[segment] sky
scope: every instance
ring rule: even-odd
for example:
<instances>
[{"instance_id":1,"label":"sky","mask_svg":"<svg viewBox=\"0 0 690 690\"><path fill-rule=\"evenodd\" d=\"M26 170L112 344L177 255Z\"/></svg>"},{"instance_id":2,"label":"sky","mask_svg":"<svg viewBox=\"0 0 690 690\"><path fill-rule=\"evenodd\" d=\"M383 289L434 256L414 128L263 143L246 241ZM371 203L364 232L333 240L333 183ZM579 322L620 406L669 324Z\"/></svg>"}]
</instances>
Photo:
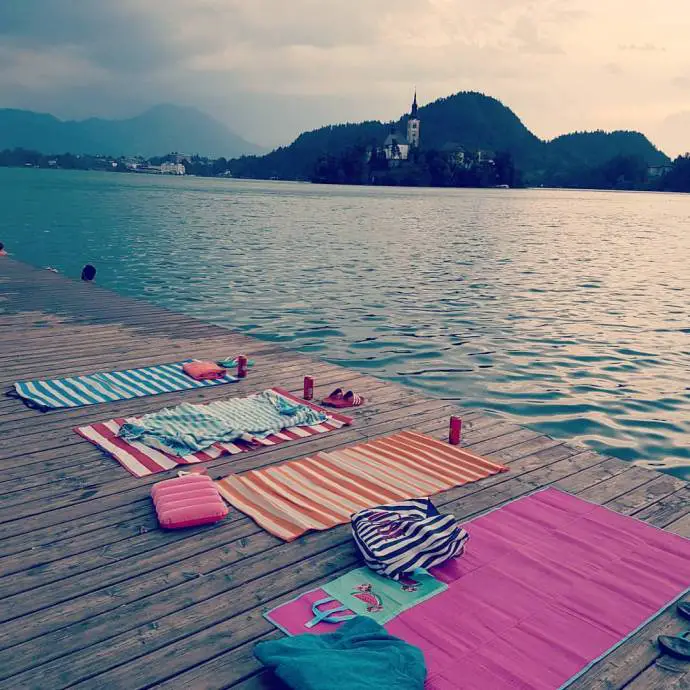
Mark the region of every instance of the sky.
<instances>
[{"instance_id":1,"label":"sky","mask_svg":"<svg viewBox=\"0 0 690 690\"><path fill-rule=\"evenodd\" d=\"M672 157L690 149L690 3L685 0L4 0L0 4L0 106L49 112L61 118L128 117L159 103L194 105L222 121L250 141L266 146L289 143L299 132L332 123L370 119L392 120L408 110L415 85L420 105L462 90L480 91L507 104L538 137L548 139L569 131L597 129L639 129Z\"/></svg>"}]
</instances>

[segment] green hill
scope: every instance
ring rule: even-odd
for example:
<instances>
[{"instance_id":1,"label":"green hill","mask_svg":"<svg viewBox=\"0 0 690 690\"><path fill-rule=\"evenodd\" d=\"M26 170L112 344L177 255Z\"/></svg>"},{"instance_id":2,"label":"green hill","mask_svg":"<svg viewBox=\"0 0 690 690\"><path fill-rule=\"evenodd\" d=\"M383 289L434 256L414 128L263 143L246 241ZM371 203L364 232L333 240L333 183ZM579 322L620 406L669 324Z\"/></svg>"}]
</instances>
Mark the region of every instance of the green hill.
<instances>
[{"instance_id":1,"label":"green hill","mask_svg":"<svg viewBox=\"0 0 690 690\"><path fill-rule=\"evenodd\" d=\"M364 146L382 141L391 127L376 121L369 121L355 124L343 124L327 126L302 134L288 146L278 148L263 156L247 156L229 162L229 168L234 176L262 179L308 179L312 176L316 163L322 155L339 155L347 149L359 145Z\"/></svg>"},{"instance_id":2,"label":"green hill","mask_svg":"<svg viewBox=\"0 0 690 690\"><path fill-rule=\"evenodd\" d=\"M599 130L594 132L578 132L560 136L546 144L542 161L529 175L535 182L556 186L608 188L640 188L647 180L647 168L651 165L667 165L671 160L638 131L619 131L607 132Z\"/></svg>"},{"instance_id":3,"label":"green hill","mask_svg":"<svg viewBox=\"0 0 690 690\"><path fill-rule=\"evenodd\" d=\"M419 109L419 115L421 122L421 134L424 148L440 149L449 144L457 144L469 151L509 151L520 162L538 155L542 142L532 133L525 126L513 111L494 98L475 92L461 92L457 94L437 100Z\"/></svg>"},{"instance_id":4,"label":"green hill","mask_svg":"<svg viewBox=\"0 0 690 690\"><path fill-rule=\"evenodd\" d=\"M451 96L439 99L418 109L421 122L421 148L427 151L461 147L470 152L481 151L510 153L518 168L523 172L525 180L532 184L561 182L573 172L600 165L617 156L634 157L648 165L666 163L670 160L639 132L581 132L564 135L549 142L542 141L528 129L513 111L494 98L475 92L461 92ZM391 127L391 123L369 121L361 123L327 126L302 134L289 146L282 147L264 156L250 156L231 161L229 167L233 174L240 177L294 179L310 179L319 159L325 156L341 156L349 149L381 144ZM393 124L401 131L405 131L407 114Z\"/></svg>"},{"instance_id":5,"label":"green hill","mask_svg":"<svg viewBox=\"0 0 690 690\"><path fill-rule=\"evenodd\" d=\"M577 132L560 136L547 143L546 148L547 158L571 165L593 166L600 165L617 156L634 156L642 159L649 165L660 165L669 163L669 158L652 144L643 134L633 131L619 131L607 132L600 130L592 132Z\"/></svg>"},{"instance_id":6,"label":"green hill","mask_svg":"<svg viewBox=\"0 0 690 690\"><path fill-rule=\"evenodd\" d=\"M461 92L419 108L423 149L440 149L448 145L462 147L472 151L477 150L496 151L509 150L519 162L533 158L544 144L529 131L512 111L495 99L476 92ZM401 131L406 131L407 115L403 115L395 124L372 121L327 126L302 134L291 144L260 157L252 156L231 162L230 168L236 176L288 179L309 179L320 156L340 156L346 149L358 146L381 145L393 124Z\"/></svg>"}]
</instances>

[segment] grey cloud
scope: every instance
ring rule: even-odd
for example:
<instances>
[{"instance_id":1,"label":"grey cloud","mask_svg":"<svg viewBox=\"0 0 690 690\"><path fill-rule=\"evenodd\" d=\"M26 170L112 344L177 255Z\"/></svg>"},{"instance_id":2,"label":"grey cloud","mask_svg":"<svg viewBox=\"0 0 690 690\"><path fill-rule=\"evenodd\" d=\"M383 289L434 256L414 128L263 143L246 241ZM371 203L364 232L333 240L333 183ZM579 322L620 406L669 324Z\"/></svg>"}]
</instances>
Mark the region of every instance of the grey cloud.
<instances>
[{"instance_id":1,"label":"grey cloud","mask_svg":"<svg viewBox=\"0 0 690 690\"><path fill-rule=\"evenodd\" d=\"M262 144L284 143L304 129L336 121L397 118L407 106L413 83L418 85L423 102L463 89L477 89L504 99L540 133L560 133L564 127L615 126L632 111L666 107L670 113L686 106L680 89L688 88L684 76L658 81L658 70L630 85L630 72L620 73L624 50L651 56L639 64L653 66L652 54L668 41L669 64L678 38L620 21L612 27L612 46L600 38L590 54L587 31L597 32L611 13L594 0L487 0L475 4L459 0L165 0L0 0L0 105L49 111L63 117L129 116L162 101L196 106L234 127L243 135ZM587 111L577 106L564 113L562 100L587 91ZM665 73L684 75L688 70L679 58ZM629 36L650 38L648 43L626 43ZM665 86L671 95L658 93Z\"/></svg>"},{"instance_id":2,"label":"grey cloud","mask_svg":"<svg viewBox=\"0 0 690 690\"><path fill-rule=\"evenodd\" d=\"M318 0L134 0L11 0L0 4L0 44L15 50L28 49L79 52L85 59L112 74L124 73L139 78L159 71L168 72L188 66L201 57L209 60L227 48L240 49L249 54L254 52L260 63L265 55L289 46L308 46L322 48L375 45L388 15L389 3L385 0L354 0L334 2ZM395 11L421 7L412 0L398 0Z\"/></svg>"},{"instance_id":3,"label":"grey cloud","mask_svg":"<svg viewBox=\"0 0 690 690\"><path fill-rule=\"evenodd\" d=\"M141 11L129 0L118 2L81 2L77 0L22 0L18 2L5 2L0 4L0 43L18 49L41 49L54 48L68 50L78 49L87 59L110 70L134 71L155 68L175 62L179 54L172 43L158 40L158 35L165 33L167 23L165 15L156 17Z\"/></svg>"}]
</instances>

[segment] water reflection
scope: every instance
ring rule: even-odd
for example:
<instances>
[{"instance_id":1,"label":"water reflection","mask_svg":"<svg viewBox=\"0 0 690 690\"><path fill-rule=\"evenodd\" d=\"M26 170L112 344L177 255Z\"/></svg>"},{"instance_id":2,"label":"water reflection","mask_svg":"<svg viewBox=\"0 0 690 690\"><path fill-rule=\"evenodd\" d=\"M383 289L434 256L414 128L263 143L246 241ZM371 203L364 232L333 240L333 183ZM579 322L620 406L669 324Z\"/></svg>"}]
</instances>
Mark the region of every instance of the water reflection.
<instances>
[{"instance_id":1,"label":"water reflection","mask_svg":"<svg viewBox=\"0 0 690 690\"><path fill-rule=\"evenodd\" d=\"M666 195L546 191L406 190L322 187L296 184L162 178L46 171L0 170L0 199L4 213L3 241L22 259L77 274L86 261L96 264L100 283L215 322L235 326L252 335L312 352L332 361L418 387L431 394L497 411L554 436L574 439L606 453L690 477L690 235L687 231L690 197Z\"/></svg>"}]
</instances>

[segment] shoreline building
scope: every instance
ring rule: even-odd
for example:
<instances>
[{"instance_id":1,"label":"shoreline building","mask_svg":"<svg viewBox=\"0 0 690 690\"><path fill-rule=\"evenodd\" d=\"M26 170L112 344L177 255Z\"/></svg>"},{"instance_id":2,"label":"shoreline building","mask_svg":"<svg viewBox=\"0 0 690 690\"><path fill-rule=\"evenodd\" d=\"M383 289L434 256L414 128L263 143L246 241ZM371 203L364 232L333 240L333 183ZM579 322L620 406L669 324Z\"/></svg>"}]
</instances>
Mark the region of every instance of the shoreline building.
<instances>
[{"instance_id":1,"label":"shoreline building","mask_svg":"<svg viewBox=\"0 0 690 690\"><path fill-rule=\"evenodd\" d=\"M160 165L160 171L162 174L181 175L186 175L186 170L185 166L181 163L177 162L165 162Z\"/></svg>"},{"instance_id":2,"label":"shoreline building","mask_svg":"<svg viewBox=\"0 0 690 690\"><path fill-rule=\"evenodd\" d=\"M418 114L417 94L415 89L414 97L407 123L407 134L406 136L398 131L395 124L392 125L391 131L384 141L382 148L383 154L387 161L396 163L400 161L407 161L409 157L411 150L419 148L420 142L420 120Z\"/></svg>"}]
</instances>

